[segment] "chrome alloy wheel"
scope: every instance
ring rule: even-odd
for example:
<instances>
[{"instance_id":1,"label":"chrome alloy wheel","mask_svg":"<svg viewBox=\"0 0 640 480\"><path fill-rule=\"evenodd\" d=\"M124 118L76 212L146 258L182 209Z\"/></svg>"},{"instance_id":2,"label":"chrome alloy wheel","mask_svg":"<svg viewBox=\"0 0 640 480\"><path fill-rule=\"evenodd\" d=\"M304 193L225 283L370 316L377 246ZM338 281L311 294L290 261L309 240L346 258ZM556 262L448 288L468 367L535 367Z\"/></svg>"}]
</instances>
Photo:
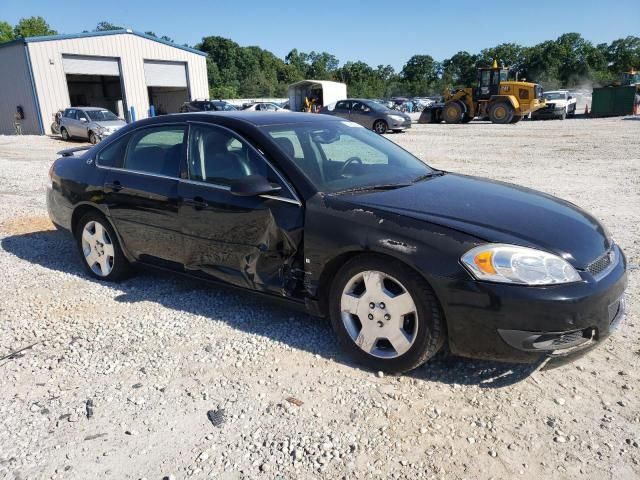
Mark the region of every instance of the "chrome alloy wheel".
<instances>
[{"instance_id":1,"label":"chrome alloy wheel","mask_svg":"<svg viewBox=\"0 0 640 480\"><path fill-rule=\"evenodd\" d=\"M85 226L82 233L82 250L86 261L88 265L95 274L102 277L108 276L113 269L115 252L113 243L106 229L98 221L89 221Z\"/></svg>"},{"instance_id":2,"label":"chrome alloy wheel","mask_svg":"<svg viewBox=\"0 0 640 480\"><path fill-rule=\"evenodd\" d=\"M375 357L382 358L396 358L407 352L414 343L417 337L419 324L417 310L414 300L407 290L398 280L380 271L364 271L352 277L347 283L342 293L340 309L342 321L350 337L360 349Z\"/></svg>"}]
</instances>

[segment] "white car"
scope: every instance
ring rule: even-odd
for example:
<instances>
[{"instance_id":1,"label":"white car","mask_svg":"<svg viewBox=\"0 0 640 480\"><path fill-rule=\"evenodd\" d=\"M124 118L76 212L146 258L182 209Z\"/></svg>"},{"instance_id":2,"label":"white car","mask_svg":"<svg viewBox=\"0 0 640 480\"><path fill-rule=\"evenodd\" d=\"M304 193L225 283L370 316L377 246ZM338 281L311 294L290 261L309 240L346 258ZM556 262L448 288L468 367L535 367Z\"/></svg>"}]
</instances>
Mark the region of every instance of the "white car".
<instances>
[{"instance_id":1,"label":"white car","mask_svg":"<svg viewBox=\"0 0 640 480\"><path fill-rule=\"evenodd\" d=\"M243 108L243 111L257 111L286 112L286 110L273 103L269 102L257 102Z\"/></svg>"},{"instance_id":2,"label":"white car","mask_svg":"<svg viewBox=\"0 0 640 480\"><path fill-rule=\"evenodd\" d=\"M564 120L567 116L571 116L575 115L576 109L576 98L573 97L568 90L558 90L554 91L548 91L543 93L544 98L546 101L546 106L532 113L532 119L547 118L557 118Z\"/></svg>"}]
</instances>

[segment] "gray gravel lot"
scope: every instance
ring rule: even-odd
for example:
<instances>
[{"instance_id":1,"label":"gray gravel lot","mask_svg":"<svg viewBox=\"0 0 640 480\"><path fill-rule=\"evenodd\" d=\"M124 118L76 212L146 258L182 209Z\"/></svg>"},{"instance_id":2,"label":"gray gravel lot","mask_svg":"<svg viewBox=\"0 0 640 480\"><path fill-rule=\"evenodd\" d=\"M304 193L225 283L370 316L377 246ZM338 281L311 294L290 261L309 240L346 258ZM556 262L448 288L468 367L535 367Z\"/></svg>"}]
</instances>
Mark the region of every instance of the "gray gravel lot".
<instances>
[{"instance_id":1,"label":"gray gravel lot","mask_svg":"<svg viewBox=\"0 0 640 480\"><path fill-rule=\"evenodd\" d=\"M84 274L71 238L54 230L47 220L44 195L48 168L56 151L69 145L47 137L0 137L0 358L19 348L34 346L0 362L0 479L55 478L142 478L305 479L309 478L566 479L631 479L640 477L640 237L640 120L619 118L529 122L505 126L482 123L463 125L415 125L409 132L388 137L438 168L517 183L568 199L602 219L627 254L630 267L627 320L620 331L595 351L571 364L552 370L440 356L408 375L392 378L361 369L339 352L329 323L243 293L203 285L196 281L144 272L120 285L96 282ZM224 410L219 427L210 423L206 412Z\"/></svg>"}]
</instances>

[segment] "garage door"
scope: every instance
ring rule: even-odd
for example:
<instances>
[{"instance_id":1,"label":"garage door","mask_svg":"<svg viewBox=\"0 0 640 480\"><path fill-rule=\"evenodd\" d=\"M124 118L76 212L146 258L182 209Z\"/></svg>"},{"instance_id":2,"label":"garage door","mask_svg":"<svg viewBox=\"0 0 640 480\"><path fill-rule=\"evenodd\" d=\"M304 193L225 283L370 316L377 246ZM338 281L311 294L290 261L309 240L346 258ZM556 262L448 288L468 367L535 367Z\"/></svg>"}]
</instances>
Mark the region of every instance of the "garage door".
<instances>
[{"instance_id":1,"label":"garage door","mask_svg":"<svg viewBox=\"0 0 640 480\"><path fill-rule=\"evenodd\" d=\"M71 55L63 55L62 60L65 74L95 75L116 76L120 76L119 66L118 58L102 57L98 57Z\"/></svg>"},{"instance_id":2,"label":"garage door","mask_svg":"<svg viewBox=\"0 0 640 480\"><path fill-rule=\"evenodd\" d=\"M186 64L182 62L152 61L146 60L144 64L145 77L147 86L152 87L187 87Z\"/></svg>"}]
</instances>

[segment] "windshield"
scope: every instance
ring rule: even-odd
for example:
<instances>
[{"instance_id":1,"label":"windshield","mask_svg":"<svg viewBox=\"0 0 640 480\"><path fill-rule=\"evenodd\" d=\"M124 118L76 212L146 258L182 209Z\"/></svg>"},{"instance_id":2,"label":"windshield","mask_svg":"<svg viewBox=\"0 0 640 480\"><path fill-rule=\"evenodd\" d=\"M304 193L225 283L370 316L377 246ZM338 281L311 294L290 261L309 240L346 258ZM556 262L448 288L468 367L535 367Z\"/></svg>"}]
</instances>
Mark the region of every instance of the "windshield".
<instances>
[{"instance_id":1,"label":"windshield","mask_svg":"<svg viewBox=\"0 0 640 480\"><path fill-rule=\"evenodd\" d=\"M85 112L89 118L93 121L111 121L120 120L117 116L110 111L106 110L86 110Z\"/></svg>"},{"instance_id":2,"label":"windshield","mask_svg":"<svg viewBox=\"0 0 640 480\"><path fill-rule=\"evenodd\" d=\"M565 95L564 93L556 92L547 92L549 93L544 93L544 98L547 100L563 100L565 99Z\"/></svg>"},{"instance_id":3,"label":"windshield","mask_svg":"<svg viewBox=\"0 0 640 480\"><path fill-rule=\"evenodd\" d=\"M379 112L386 112L391 109L386 106L376 101L371 101L369 102L364 103L374 111Z\"/></svg>"},{"instance_id":4,"label":"windshield","mask_svg":"<svg viewBox=\"0 0 640 480\"><path fill-rule=\"evenodd\" d=\"M320 192L333 193L370 188L381 186L405 185L432 173L432 169L415 157L387 139L352 122L342 121L338 122L288 124L263 127L269 135L316 187Z\"/></svg>"}]
</instances>

